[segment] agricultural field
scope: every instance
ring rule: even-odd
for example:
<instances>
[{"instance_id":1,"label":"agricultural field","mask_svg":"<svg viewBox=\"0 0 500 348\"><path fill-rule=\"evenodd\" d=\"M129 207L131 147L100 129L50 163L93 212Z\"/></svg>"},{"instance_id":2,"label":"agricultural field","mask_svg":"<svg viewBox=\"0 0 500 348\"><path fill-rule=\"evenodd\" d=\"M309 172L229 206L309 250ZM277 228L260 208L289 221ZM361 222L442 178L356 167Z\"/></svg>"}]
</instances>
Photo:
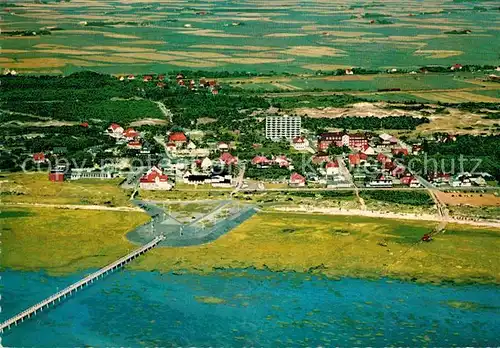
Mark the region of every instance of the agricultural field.
<instances>
[{"instance_id":1,"label":"agricultural field","mask_svg":"<svg viewBox=\"0 0 500 348\"><path fill-rule=\"evenodd\" d=\"M359 67L385 69L436 64L449 65L459 62L470 64L498 64L498 43L494 40L500 30L496 24L498 9L492 1L481 0L469 2L440 0L427 1L424 8L421 2L413 0L402 3L394 0L375 3L363 0L353 6L346 0L327 2L317 0L305 3L294 1L281 1L270 6L268 2L253 0L244 3L202 0L194 3L187 0L134 2L122 0L102 1L73 0L69 2L48 1L41 4L26 0L3 4L3 28L0 40L2 51L0 67L14 69L26 73L68 73L84 69L114 74L159 72L186 68L211 70L309 73L319 70L332 70L345 67Z\"/></svg>"}]
</instances>

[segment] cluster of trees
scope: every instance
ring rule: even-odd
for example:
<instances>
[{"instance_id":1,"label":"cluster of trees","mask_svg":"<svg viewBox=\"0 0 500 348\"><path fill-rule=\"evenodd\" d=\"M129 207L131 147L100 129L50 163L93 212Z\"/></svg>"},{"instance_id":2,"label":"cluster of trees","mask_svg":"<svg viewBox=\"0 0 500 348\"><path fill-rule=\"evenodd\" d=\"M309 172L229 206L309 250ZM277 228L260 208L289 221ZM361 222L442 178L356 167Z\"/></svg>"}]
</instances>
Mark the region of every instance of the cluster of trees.
<instances>
[{"instance_id":1,"label":"cluster of trees","mask_svg":"<svg viewBox=\"0 0 500 348\"><path fill-rule=\"evenodd\" d=\"M209 123L199 127L206 129L222 128L233 129L233 121L244 119L255 109L264 109L270 106L266 100L257 96L250 96L228 95L220 94L215 97L209 93L200 91L195 93L186 90L186 91L170 95L162 101L174 114L173 123L178 126L189 128L194 128L198 119L212 119L217 121Z\"/></svg>"},{"instance_id":2,"label":"cluster of trees","mask_svg":"<svg viewBox=\"0 0 500 348\"><path fill-rule=\"evenodd\" d=\"M303 119L303 127L315 132L317 132L326 128L352 129L373 130L385 129L414 130L417 126L430 122L428 118L417 118L409 116L391 116L389 117L353 117L331 118L311 118L307 117Z\"/></svg>"},{"instance_id":3,"label":"cluster of trees","mask_svg":"<svg viewBox=\"0 0 500 348\"><path fill-rule=\"evenodd\" d=\"M332 107L343 107L355 103L366 101L365 99L359 98L351 95L343 94L337 94L339 95L323 96L303 95L292 97L276 97L271 100L272 105L278 108L287 109L307 106L312 108L317 107L323 107L327 106Z\"/></svg>"},{"instance_id":4,"label":"cluster of trees","mask_svg":"<svg viewBox=\"0 0 500 348\"><path fill-rule=\"evenodd\" d=\"M360 192L360 196L365 199L371 199L380 201L385 202L403 204L407 205L422 206L430 206L434 204L432 199L427 192L423 191L398 191L376 190L365 190Z\"/></svg>"},{"instance_id":5,"label":"cluster of trees","mask_svg":"<svg viewBox=\"0 0 500 348\"><path fill-rule=\"evenodd\" d=\"M436 143L423 142L423 149L425 153L418 156L411 156L409 160L413 159L412 164L415 169L425 174L433 172L437 162L438 171L453 172L457 173L461 171L472 172L486 172L500 180L500 135L483 136L465 135L456 136L456 141L451 141Z\"/></svg>"},{"instance_id":6,"label":"cluster of trees","mask_svg":"<svg viewBox=\"0 0 500 348\"><path fill-rule=\"evenodd\" d=\"M91 103L75 101L71 102L67 101L61 102L11 102L3 103L0 107L5 110L51 118L57 120L82 121L87 121L91 119L98 119L110 122L123 122L128 123L138 119L147 118L158 118L163 119L164 117L157 105L150 101L146 100L131 100L127 101L95 101Z\"/></svg>"}]
</instances>

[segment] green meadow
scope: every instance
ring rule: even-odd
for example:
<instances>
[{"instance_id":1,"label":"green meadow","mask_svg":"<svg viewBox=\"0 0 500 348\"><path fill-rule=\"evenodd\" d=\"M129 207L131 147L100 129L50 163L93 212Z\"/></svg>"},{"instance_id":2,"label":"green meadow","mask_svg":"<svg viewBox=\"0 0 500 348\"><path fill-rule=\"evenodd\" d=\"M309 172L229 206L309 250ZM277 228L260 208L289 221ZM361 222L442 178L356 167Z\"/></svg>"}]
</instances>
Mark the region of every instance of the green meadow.
<instances>
[{"instance_id":1,"label":"green meadow","mask_svg":"<svg viewBox=\"0 0 500 348\"><path fill-rule=\"evenodd\" d=\"M498 27L494 24L498 16L498 7L491 1L460 2L440 0L425 1L425 5L415 0L402 3L394 0L375 3L362 0L352 7L352 2L341 0L330 2L316 0L306 3L293 0L284 1L271 5L261 0L254 0L243 3L220 0L212 1L204 0L193 2L188 0L131 2L122 0L104 1L73 0L69 2L50 1L40 4L25 0L3 5L0 67L14 69L26 73L69 73L85 69L114 74L159 72L186 69L221 70L234 71L311 73L320 70L334 70L340 67L361 67L379 69L417 67L426 65L477 64L498 64Z\"/></svg>"}]
</instances>

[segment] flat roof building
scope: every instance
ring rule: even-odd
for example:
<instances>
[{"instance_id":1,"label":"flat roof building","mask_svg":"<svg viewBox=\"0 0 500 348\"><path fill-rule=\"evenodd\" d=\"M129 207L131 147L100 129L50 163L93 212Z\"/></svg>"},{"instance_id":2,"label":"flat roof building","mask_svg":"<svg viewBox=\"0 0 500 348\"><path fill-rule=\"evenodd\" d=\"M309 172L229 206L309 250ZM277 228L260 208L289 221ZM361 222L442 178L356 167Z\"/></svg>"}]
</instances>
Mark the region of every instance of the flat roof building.
<instances>
[{"instance_id":1,"label":"flat roof building","mask_svg":"<svg viewBox=\"0 0 500 348\"><path fill-rule=\"evenodd\" d=\"M278 141L284 139L291 140L295 138L300 136L301 132L301 117L295 116L267 116L266 119L266 138L274 141Z\"/></svg>"}]
</instances>

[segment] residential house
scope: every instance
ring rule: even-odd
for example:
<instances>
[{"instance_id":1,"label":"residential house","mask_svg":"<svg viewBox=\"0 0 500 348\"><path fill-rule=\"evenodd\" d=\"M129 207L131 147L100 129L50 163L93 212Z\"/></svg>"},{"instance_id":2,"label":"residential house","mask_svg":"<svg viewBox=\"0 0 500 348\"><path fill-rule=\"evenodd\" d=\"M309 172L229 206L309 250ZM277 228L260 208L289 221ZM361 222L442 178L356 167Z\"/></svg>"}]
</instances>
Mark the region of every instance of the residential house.
<instances>
[{"instance_id":1,"label":"residential house","mask_svg":"<svg viewBox=\"0 0 500 348\"><path fill-rule=\"evenodd\" d=\"M40 152L41 153L37 153L33 154L33 162L38 164L45 163L47 160L44 153Z\"/></svg>"},{"instance_id":2,"label":"residential house","mask_svg":"<svg viewBox=\"0 0 500 348\"><path fill-rule=\"evenodd\" d=\"M201 170L205 172L206 172L211 170L213 166L213 162L207 157L206 157L201 161L200 166Z\"/></svg>"},{"instance_id":3,"label":"residential house","mask_svg":"<svg viewBox=\"0 0 500 348\"><path fill-rule=\"evenodd\" d=\"M108 128L107 131L110 136L117 138L121 138L123 135L124 129L120 125L116 123L112 123Z\"/></svg>"},{"instance_id":4,"label":"residential house","mask_svg":"<svg viewBox=\"0 0 500 348\"><path fill-rule=\"evenodd\" d=\"M123 132L123 136L128 140L132 140L138 137L139 137L139 133L132 128L128 128Z\"/></svg>"},{"instance_id":5,"label":"residential house","mask_svg":"<svg viewBox=\"0 0 500 348\"><path fill-rule=\"evenodd\" d=\"M345 71L345 75L353 75L354 73L352 69L346 69Z\"/></svg>"},{"instance_id":6,"label":"residential house","mask_svg":"<svg viewBox=\"0 0 500 348\"><path fill-rule=\"evenodd\" d=\"M221 163L222 164L227 166L232 165L234 165L238 163L238 158L232 155L228 152L224 152L220 157L219 159Z\"/></svg>"},{"instance_id":7,"label":"residential house","mask_svg":"<svg viewBox=\"0 0 500 348\"><path fill-rule=\"evenodd\" d=\"M140 178L139 183L140 188L146 190L169 190L173 187L171 183L169 183L167 175L163 174L162 170L157 167L158 166L153 166L147 173Z\"/></svg>"},{"instance_id":8,"label":"residential house","mask_svg":"<svg viewBox=\"0 0 500 348\"><path fill-rule=\"evenodd\" d=\"M173 132L169 134L168 141L169 144L175 144L175 147L180 147L187 143L187 139L186 135L182 132Z\"/></svg>"},{"instance_id":9,"label":"residential house","mask_svg":"<svg viewBox=\"0 0 500 348\"><path fill-rule=\"evenodd\" d=\"M308 149L310 144L307 138L303 136L299 136L292 139L292 145L294 149L298 151L302 151Z\"/></svg>"},{"instance_id":10,"label":"residential house","mask_svg":"<svg viewBox=\"0 0 500 348\"><path fill-rule=\"evenodd\" d=\"M450 70L454 71L458 70L462 70L463 69L463 65L459 64L455 64L451 66L450 69Z\"/></svg>"},{"instance_id":11,"label":"residential house","mask_svg":"<svg viewBox=\"0 0 500 348\"><path fill-rule=\"evenodd\" d=\"M143 75L143 82L149 82L153 80L153 76L149 75L145 75L144 77Z\"/></svg>"},{"instance_id":12,"label":"residential house","mask_svg":"<svg viewBox=\"0 0 500 348\"><path fill-rule=\"evenodd\" d=\"M427 179L433 184L437 186L440 186L445 185L450 183L451 179L451 174L447 173L437 172L439 173L435 173L428 175Z\"/></svg>"},{"instance_id":13,"label":"residential house","mask_svg":"<svg viewBox=\"0 0 500 348\"><path fill-rule=\"evenodd\" d=\"M405 148L393 148L391 151L391 153L395 156L401 155L408 156L409 153L407 149Z\"/></svg>"},{"instance_id":14,"label":"residential house","mask_svg":"<svg viewBox=\"0 0 500 348\"><path fill-rule=\"evenodd\" d=\"M129 141L131 142L127 143L127 148L133 150L140 150L142 149L142 145L140 141L133 140L135 141Z\"/></svg>"},{"instance_id":15,"label":"residential house","mask_svg":"<svg viewBox=\"0 0 500 348\"><path fill-rule=\"evenodd\" d=\"M379 140L380 145L385 146L392 146L397 144L398 143L398 139L393 136L386 133L384 133L380 135L379 136L380 142Z\"/></svg>"},{"instance_id":16,"label":"residential house","mask_svg":"<svg viewBox=\"0 0 500 348\"><path fill-rule=\"evenodd\" d=\"M289 186L298 187L304 187L306 184L306 179L301 175L295 172L291 174L289 181Z\"/></svg>"},{"instance_id":17,"label":"residential house","mask_svg":"<svg viewBox=\"0 0 500 348\"><path fill-rule=\"evenodd\" d=\"M409 186L411 188L417 188L421 187L421 185L418 179L412 175L408 174L405 176L404 176L400 179L400 183L403 185Z\"/></svg>"},{"instance_id":18,"label":"residential house","mask_svg":"<svg viewBox=\"0 0 500 348\"><path fill-rule=\"evenodd\" d=\"M278 156L274 157L273 162L278 165L279 165L280 168L286 167L286 168L290 167L290 161L286 156L282 155L283 156Z\"/></svg>"},{"instance_id":19,"label":"residential house","mask_svg":"<svg viewBox=\"0 0 500 348\"><path fill-rule=\"evenodd\" d=\"M348 155L349 163L351 167L355 167L359 165L360 165L361 161L360 154L358 153L354 154L350 154Z\"/></svg>"},{"instance_id":20,"label":"residential house","mask_svg":"<svg viewBox=\"0 0 500 348\"><path fill-rule=\"evenodd\" d=\"M89 123L87 122L83 122L79 125L84 128L88 128L89 127Z\"/></svg>"},{"instance_id":21,"label":"residential house","mask_svg":"<svg viewBox=\"0 0 500 348\"><path fill-rule=\"evenodd\" d=\"M133 75L128 75L127 80L135 80L135 76Z\"/></svg>"},{"instance_id":22,"label":"residential house","mask_svg":"<svg viewBox=\"0 0 500 348\"><path fill-rule=\"evenodd\" d=\"M270 166L271 164L271 160L264 156L257 156L252 159L251 164L260 168L266 168Z\"/></svg>"},{"instance_id":23,"label":"residential house","mask_svg":"<svg viewBox=\"0 0 500 348\"><path fill-rule=\"evenodd\" d=\"M384 164L388 162L391 162L391 159L387 156L382 153L379 153L376 158L376 159L379 163Z\"/></svg>"},{"instance_id":24,"label":"residential house","mask_svg":"<svg viewBox=\"0 0 500 348\"><path fill-rule=\"evenodd\" d=\"M380 174L375 178L370 180L366 183L366 187L386 188L389 188L393 186L393 183L391 179L387 177L382 174Z\"/></svg>"},{"instance_id":25,"label":"residential house","mask_svg":"<svg viewBox=\"0 0 500 348\"><path fill-rule=\"evenodd\" d=\"M375 150L369 145L367 144L363 146L361 150L361 153L366 155L368 156L372 156L376 155L376 154Z\"/></svg>"},{"instance_id":26,"label":"residential house","mask_svg":"<svg viewBox=\"0 0 500 348\"><path fill-rule=\"evenodd\" d=\"M325 166L326 174L326 175L330 176L334 175L338 175L340 171L339 167L339 163L336 161L329 161L331 162L327 162Z\"/></svg>"},{"instance_id":27,"label":"residential house","mask_svg":"<svg viewBox=\"0 0 500 348\"><path fill-rule=\"evenodd\" d=\"M229 149L229 145L227 143L220 141L217 145L217 149L222 152L223 151L228 151Z\"/></svg>"}]
</instances>

